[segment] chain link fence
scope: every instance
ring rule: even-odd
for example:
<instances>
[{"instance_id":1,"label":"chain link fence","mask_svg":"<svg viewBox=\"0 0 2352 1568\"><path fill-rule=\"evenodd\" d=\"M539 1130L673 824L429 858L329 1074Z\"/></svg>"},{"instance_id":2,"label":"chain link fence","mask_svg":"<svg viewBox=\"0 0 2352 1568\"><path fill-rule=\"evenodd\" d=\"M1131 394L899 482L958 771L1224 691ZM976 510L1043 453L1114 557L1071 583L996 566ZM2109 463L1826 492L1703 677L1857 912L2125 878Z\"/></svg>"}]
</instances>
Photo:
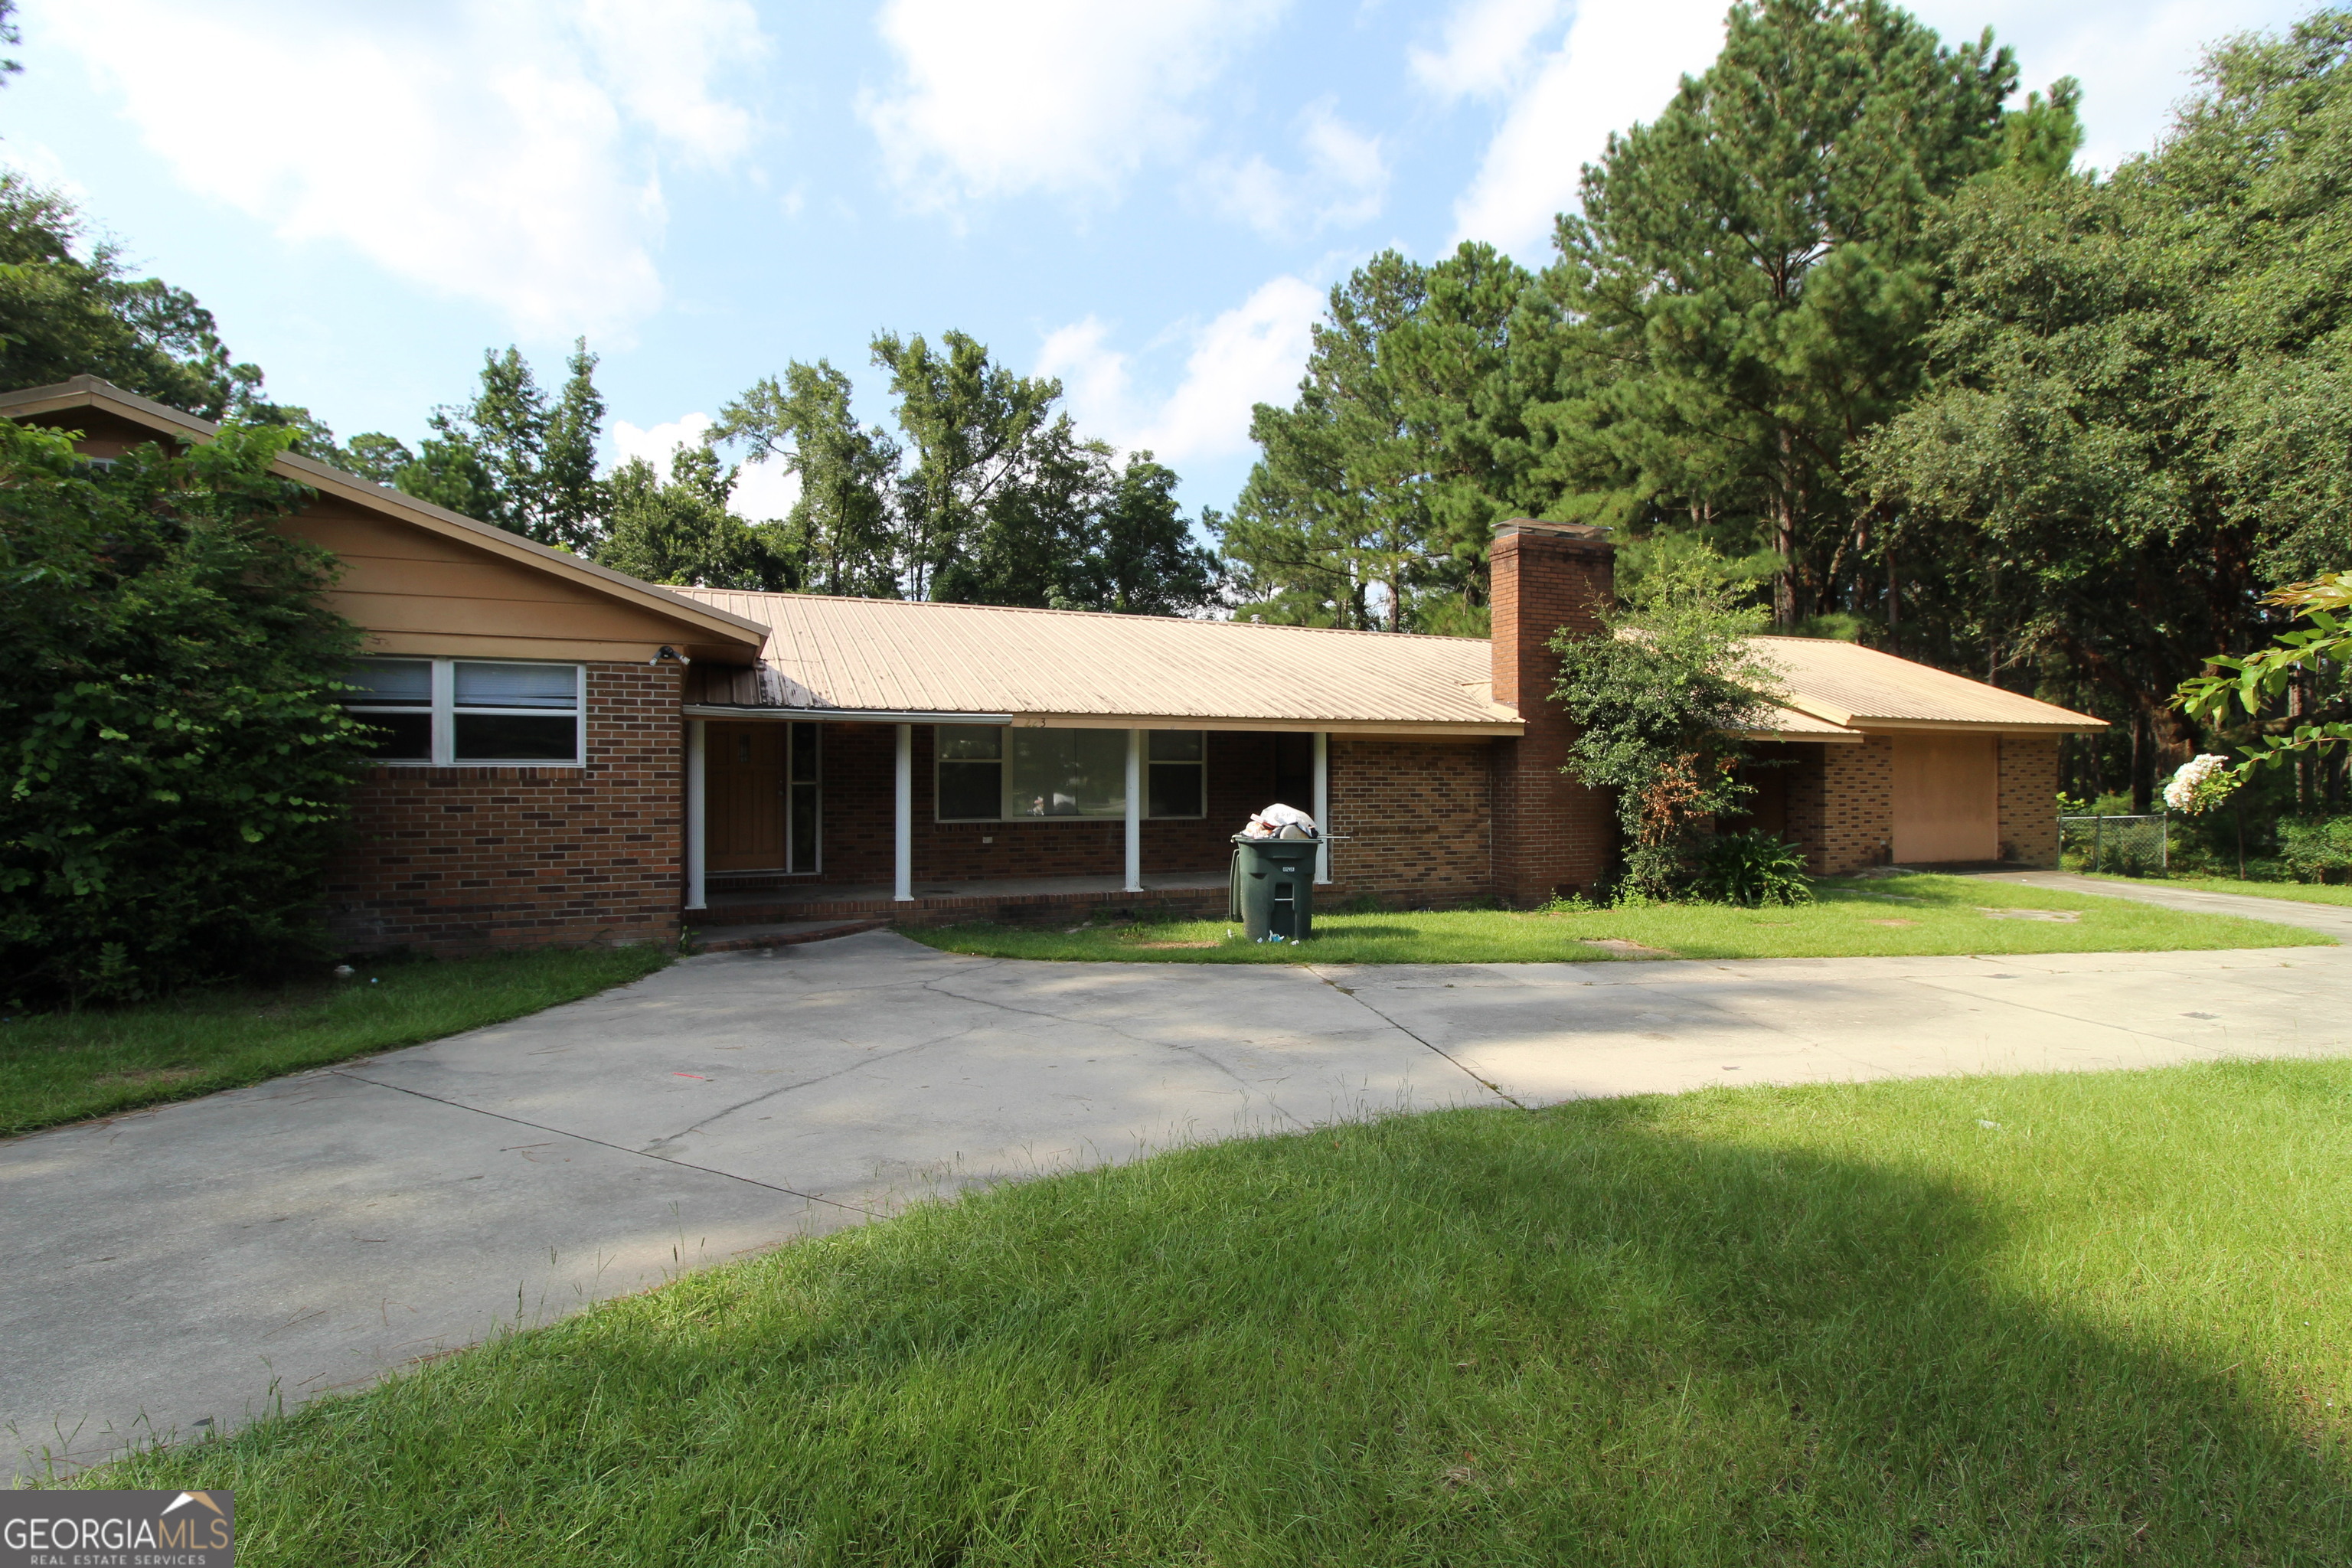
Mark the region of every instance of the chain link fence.
<instances>
[{"instance_id":1,"label":"chain link fence","mask_svg":"<svg viewBox=\"0 0 2352 1568\"><path fill-rule=\"evenodd\" d=\"M2060 816L2061 864L2068 868L2137 876L2163 875L2168 868L2168 815L2158 814L2143 816Z\"/></svg>"}]
</instances>

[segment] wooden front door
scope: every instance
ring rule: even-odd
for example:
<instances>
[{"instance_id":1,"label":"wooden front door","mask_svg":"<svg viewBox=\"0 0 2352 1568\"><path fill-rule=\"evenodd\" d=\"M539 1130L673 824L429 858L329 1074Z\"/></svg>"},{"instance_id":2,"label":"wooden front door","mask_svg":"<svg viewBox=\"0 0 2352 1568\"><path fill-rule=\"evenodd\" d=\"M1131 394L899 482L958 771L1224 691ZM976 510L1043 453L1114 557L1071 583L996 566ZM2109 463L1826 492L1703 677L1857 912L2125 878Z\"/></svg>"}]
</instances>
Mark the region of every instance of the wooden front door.
<instances>
[{"instance_id":1,"label":"wooden front door","mask_svg":"<svg viewBox=\"0 0 2352 1568\"><path fill-rule=\"evenodd\" d=\"M1994 736L1945 733L1899 733L1893 738L1893 859L1899 864L1991 861L1999 858L1998 801L1998 739Z\"/></svg>"},{"instance_id":2,"label":"wooden front door","mask_svg":"<svg viewBox=\"0 0 2352 1568\"><path fill-rule=\"evenodd\" d=\"M707 868L711 871L784 870L787 867L788 732L793 726L777 722L750 723L710 722L705 733Z\"/></svg>"}]
</instances>

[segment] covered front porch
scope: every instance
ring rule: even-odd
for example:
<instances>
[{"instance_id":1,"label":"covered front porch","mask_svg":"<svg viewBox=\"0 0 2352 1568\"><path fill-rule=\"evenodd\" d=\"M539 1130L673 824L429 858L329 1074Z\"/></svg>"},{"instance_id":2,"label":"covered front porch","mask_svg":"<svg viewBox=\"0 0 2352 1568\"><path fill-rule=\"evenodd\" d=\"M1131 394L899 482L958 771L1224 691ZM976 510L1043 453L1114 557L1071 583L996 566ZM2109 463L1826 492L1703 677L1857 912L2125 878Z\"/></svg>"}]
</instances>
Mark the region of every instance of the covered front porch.
<instances>
[{"instance_id":1,"label":"covered front porch","mask_svg":"<svg viewBox=\"0 0 2352 1568\"><path fill-rule=\"evenodd\" d=\"M686 710L684 920L693 926L739 926L816 920L887 919L917 922L1044 920L1101 910L1210 916L1223 910L1230 838L1254 812L1278 799L1330 819L1330 737L1321 731L1048 723L1008 714L720 709L704 705ZM1332 878L1327 848L1318 879Z\"/></svg>"}]
</instances>

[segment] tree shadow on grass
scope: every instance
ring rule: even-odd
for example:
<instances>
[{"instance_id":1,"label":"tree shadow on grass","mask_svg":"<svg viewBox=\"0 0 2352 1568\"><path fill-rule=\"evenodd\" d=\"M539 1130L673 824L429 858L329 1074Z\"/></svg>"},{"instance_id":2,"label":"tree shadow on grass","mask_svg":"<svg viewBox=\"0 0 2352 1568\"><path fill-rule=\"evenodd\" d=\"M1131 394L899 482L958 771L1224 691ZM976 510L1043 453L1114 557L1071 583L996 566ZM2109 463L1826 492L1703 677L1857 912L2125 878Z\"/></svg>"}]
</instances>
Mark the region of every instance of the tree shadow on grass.
<instances>
[{"instance_id":1,"label":"tree shadow on grass","mask_svg":"<svg viewBox=\"0 0 2352 1568\"><path fill-rule=\"evenodd\" d=\"M1601 1101L1528 1113L1451 1111L1179 1152L1140 1165L1007 1187L607 1306L212 1446L142 1457L98 1484L237 1487L248 1563L575 1563L585 1541L606 1561L639 1563L2338 1563L2352 1533L2344 1457L2242 1373L2187 1350L2117 1334L2008 1282L2017 1221L1986 1197L1906 1170L1703 1136L1664 1101Z\"/></svg>"}]
</instances>

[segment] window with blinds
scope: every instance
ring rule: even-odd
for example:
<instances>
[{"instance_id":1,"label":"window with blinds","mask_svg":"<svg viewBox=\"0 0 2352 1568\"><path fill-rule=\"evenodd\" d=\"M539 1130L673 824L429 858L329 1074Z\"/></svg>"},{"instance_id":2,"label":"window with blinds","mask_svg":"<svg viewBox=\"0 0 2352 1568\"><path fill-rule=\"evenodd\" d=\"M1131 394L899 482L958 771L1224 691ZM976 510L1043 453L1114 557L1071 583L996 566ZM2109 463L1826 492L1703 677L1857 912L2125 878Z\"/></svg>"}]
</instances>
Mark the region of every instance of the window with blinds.
<instances>
[{"instance_id":1,"label":"window with blinds","mask_svg":"<svg viewBox=\"0 0 2352 1568\"><path fill-rule=\"evenodd\" d=\"M579 665L429 658L375 658L358 661L345 678L344 707L372 731L376 761L399 764L557 766L580 765L584 758L584 668Z\"/></svg>"}]
</instances>

